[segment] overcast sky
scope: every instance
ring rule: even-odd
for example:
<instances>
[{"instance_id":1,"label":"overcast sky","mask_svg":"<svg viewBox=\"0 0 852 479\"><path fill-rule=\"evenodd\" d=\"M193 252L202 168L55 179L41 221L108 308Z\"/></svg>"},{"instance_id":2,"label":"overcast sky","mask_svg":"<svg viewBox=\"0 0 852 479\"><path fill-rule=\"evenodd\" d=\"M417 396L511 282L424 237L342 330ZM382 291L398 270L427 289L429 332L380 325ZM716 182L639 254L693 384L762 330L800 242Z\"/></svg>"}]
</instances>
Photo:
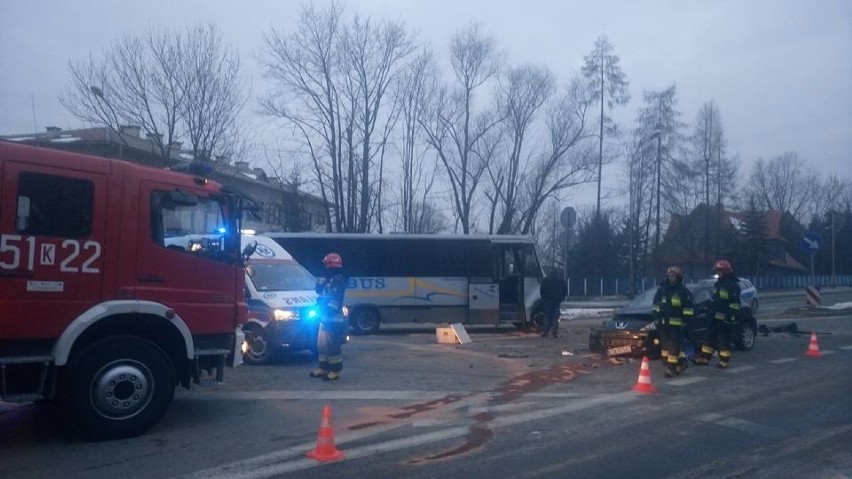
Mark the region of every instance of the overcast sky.
<instances>
[{"instance_id":1,"label":"overcast sky","mask_svg":"<svg viewBox=\"0 0 852 479\"><path fill-rule=\"evenodd\" d=\"M675 82L683 121L692 123L701 104L712 99L719 106L731 153L742 158L741 174L748 175L756 158L766 159L793 150L817 173L852 178L852 1L842 0L583 1L491 0L353 0L342 2L348 11L402 21L433 46L439 57L445 59L450 36L473 20L497 40L511 64L545 64L564 81L581 68L584 56L592 50L596 37L608 35L630 84L631 102L614 112L623 128L631 128L644 90L660 90ZM254 56L268 27L291 28L302 4L287 0L147 0L139 2L88 0L1 0L0 5L0 134L30 133L50 125L68 129L85 126L62 108L56 97L70 82L67 62L101 54L105 46L128 35L142 33L149 25L180 29L197 22L217 24L226 40L239 50L255 95L266 90ZM606 191L620 186L604 183Z\"/></svg>"}]
</instances>

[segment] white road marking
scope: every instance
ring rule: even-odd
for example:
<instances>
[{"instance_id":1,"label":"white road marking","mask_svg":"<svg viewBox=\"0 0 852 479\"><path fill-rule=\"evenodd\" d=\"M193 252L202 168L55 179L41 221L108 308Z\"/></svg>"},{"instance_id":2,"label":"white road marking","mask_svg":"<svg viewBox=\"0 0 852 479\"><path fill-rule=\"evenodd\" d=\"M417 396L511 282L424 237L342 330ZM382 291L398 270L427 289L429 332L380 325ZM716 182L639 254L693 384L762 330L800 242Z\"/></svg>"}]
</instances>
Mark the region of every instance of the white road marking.
<instances>
[{"instance_id":1,"label":"white road marking","mask_svg":"<svg viewBox=\"0 0 852 479\"><path fill-rule=\"evenodd\" d=\"M252 479L272 477L291 472L316 467L323 464L311 459L300 458L282 462L281 461L312 450L313 444L298 446L280 452L223 465L189 474L181 478ZM562 406L497 418L487 423L492 430L579 411L602 405L625 403L637 400L642 395L631 390L619 393L602 395L578 400ZM343 451L347 459L355 459L380 453L398 450L464 436L469 433L470 427L461 426L379 443ZM353 440L350 434L335 443L340 444Z\"/></svg>"},{"instance_id":2,"label":"white road marking","mask_svg":"<svg viewBox=\"0 0 852 479\"><path fill-rule=\"evenodd\" d=\"M706 422L752 434L770 437L775 437L780 435L781 431L775 428L755 423L734 417L720 417L709 418L706 420L700 417L698 418Z\"/></svg>"},{"instance_id":3,"label":"white road marking","mask_svg":"<svg viewBox=\"0 0 852 479\"><path fill-rule=\"evenodd\" d=\"M735 368L731 368L727 369L728 373L735 374L755 369L755 366L747 365L745 366L740 366Z\"/></svg>"},{"instance_id":4,"label":"white road marking","mask_svg":"<svg viewBox=\"0 0 852 479\"><path fill-rule=\"evenodd\" d=\"M703 381L707 379L707 377L697 376L690 376L668 381L665 384L676 386L683 386L692 384Z\"/></svg>"},{"instance_id":5,"label":"white road marking","mask_svg":"<svg viewBox=\"0 0 852 479\"><path fill-rule=\"evenodd\" d=\"M821 355L828 355L833 354L836 352L832 350L820 350Z\"/></svg>"},{"instance_id":6,"label":"white road marking","mask_svg":"<svg viewBox=\"0 0 852 479\"><path fill-rule=\"evenodd\" d=\"M779 364L797 361L797 359L788 357L789 358L783 358L769 361L770 363Z\"/></svg>"},{"instance_id":7,"label":"white road marking","mask_svg":"<svg viewBox=\"0 0 852 479\"><path fill-rule=\"evenodd\" d=\"M843 346L839 349L848 350L852 350L852 345L846 345L848 346Z\"/></svg>"},{"instance_id":8,"label":"white road marking","mask_svg":"<svg viewBox=\"0 0 852 479\"><path fill-rule=\"evenodd\" d=\"M221 391L202 392L198 394L181 394L180 399L197 400L303 400L308 399L329 400L432 400L454 395L468 395L470 391L342 391L338 390L332 391L280 391L269 390L265 391L235 391L227 392Z\"/></svg>"}]
</instances>

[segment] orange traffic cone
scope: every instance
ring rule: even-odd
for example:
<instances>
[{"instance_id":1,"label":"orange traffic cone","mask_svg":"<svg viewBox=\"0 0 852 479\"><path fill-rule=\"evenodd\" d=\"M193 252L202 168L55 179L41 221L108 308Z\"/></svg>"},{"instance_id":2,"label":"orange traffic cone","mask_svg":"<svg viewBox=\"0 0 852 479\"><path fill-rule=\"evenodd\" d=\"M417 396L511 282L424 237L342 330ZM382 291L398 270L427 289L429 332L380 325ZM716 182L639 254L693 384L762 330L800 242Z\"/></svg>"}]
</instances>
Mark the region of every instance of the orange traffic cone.
<instances>
[{"instance_id":1,"label":"orange traffic cone","mask_svg":"<svg viewBox=\"0 0 852 479\"><path fill-rule=\"evenodd\" d=\"M818 345L816 333L812 332L810 339L808 350L806 352L806 356L816 358L820 357L821 353Z\"/></svg>"},{"instance_id":2,"label":"orange traffic cone","mask_svg":"<svg viewBox=\"0 0 852 479\"><path fill-rule=\"evenodd\" d=\"M323 408L321 425L319 429L317 441L315 449L307 453L307 456L321 462L330 462L340 460L345 457L343 453L336 448L334 441L334 434L330 423L331 419L331 409L329 405L325 405Z\"/></svg>"},{"instance_id":3,"label":"orange traffic cone","mask_svg":"<svg viewBox=\"0 0 852 479\"><path fill-rule=\"evenodd\" d=\"M659 391L652 385L648 360L647 356L645 356L642 361L639 376L636 384L633 388L634 391L645 393L655 393Z\"/></svg>"}]
</instances>

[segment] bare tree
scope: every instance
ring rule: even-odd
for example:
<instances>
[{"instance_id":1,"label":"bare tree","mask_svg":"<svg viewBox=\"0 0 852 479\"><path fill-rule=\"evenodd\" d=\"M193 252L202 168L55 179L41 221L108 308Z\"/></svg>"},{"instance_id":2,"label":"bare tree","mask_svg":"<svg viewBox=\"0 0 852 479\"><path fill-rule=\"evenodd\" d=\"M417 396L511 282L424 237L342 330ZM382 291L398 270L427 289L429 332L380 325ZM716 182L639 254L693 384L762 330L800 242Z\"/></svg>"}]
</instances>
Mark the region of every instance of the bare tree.
<instances>
[{"instance_id":1,"label":"bare tree","mask_svg":"<svg viewBox=\"0 0 852 479\"><path fill-rule=\"evenodd\" d=\"M91 57L87 60L69 63L73 84L60 95L60 101L70 112L82 120L107 126L126 144L126 140L118 133L122 125L137 125L150 134L156 150L165 162L171 157L171 147L177 140L188 139L198 157L202 149L209 156L215 150L226 150L238 116L244 104L238 57L222 40L216 28L196 26L181 34L167 31L151 30L139 37L127 37L111 45L100 60Z\"/></svg>"},{"instance_id":2,"label":"bare tree","mask_svg":"<svg viewBox=\"0 0 852 479\"><path fill-rule=\"evenodd\" d=\"M496 228L496 234L507 234L513 231L517 224L518 202L519 190L522 185L523 174L527 169L529 150L526 140L533 136L533 130L539 112L555 91L553 74L548 70L541 67L526 66L510 69L502 80L498 93L498 101L503 111L505 135L510 142L504 161L493 161L487 166L493 189L491 194L486 193L491 201L492 220L498 207L502 216ZM495 225L493 219L489 226L490 232L495 233ZM531 148L538 147L533 140Z\"/></svg>"},{"instance_id":3,"label":"bare tree","mask_svg":"<svg viewBox=\"0 0 852 479\"><path fill-rule=\"evenodd\" d=\"M674 167L682 163L674 163L682 153L683 136L681 130L687 125L679 120L680 112L675 109L677 102L675 84L663 90L659 91L644 92L645 105L640 109L637 120L638 124L636 134L641 140L641 151L642 155L654 157L654 181L653 190L656 194L649 200L653 201L655 222L654 233L654 249L660 244L660 236L662 228L662 214L663 190L669 180L684 174L683 170L678 172ZM648 214L650 219L651 210L649 207ZM654 138L653 142L647 140Z\"/></svg>"},{"instance_id":4,"label":"bare tree","mask_svg":"<svg viewBox=\"0 0 852 479\"><path fill-rule=\"evenodd\" d=\"M795 152L787 152L768 161L760 159L754 165L746 192L749 197L753 195L758 209L767 210L775 209L784 212L788 212L801 223L806 224L813 213L813 199L817 194L819 186L818 178L814 175L806 172L804 163L800 160Z\"/></svg>"},{"instance_id":5,"label":"bare tree","mask_svg":"<svg viewBox=\"0 0 852 479\"><path fill-rule=\"evenodd\" d=\"M734 199L736 192L737 165L726 154L727 145L719 109L715 102L711 100L703 104L696 117L691 138L693 149L693 157L692 166L694 170L702 180L701 185L704 203L710 205L723 206Z\"/></svg>"},{"instance_id":6,"label":"bare tree","mask_svg":"<svg viewBox=\"0 0 852 479\"><path fill-rule=\"evenodd\" d=\"M614 49L606 37L602 36L596 40L594 50L588 55L584 57L584 65L582 70L593 99L599 101L600 108L599 129L599 143L597 181L597 199L596 214L600 214L603 155L603 149L605 124L609 125L609 130L614 131L614 125L609 117L605 115L604 104L610 110L616 105L624 105L629 101L630 97L628 90L629 83L620 67L620 58L613 53Z\"/></svg>"},{"instance_id":7,"label":"bare tree","mask_svg":"<svg viewBox=\"0 0 852 479\"><path fill-rule=\"evenodd\" d=\"M481 34L478 25L473 24L454 36L451 42L451 62L455 83L452 89L444 87L436 94L430 115L421 122L429 145L437 152L448 178L452 192L453 210L464 234L471 233L474 195L487 165L485 151L479 150L483 145L486 134L502 120L496 113L485 110L476 114L475 93L498 72L499 61L494 40Z\"/></svg>"},{"instance_id":8,"label":"bare tree","mask_svg":"<svg viewBox=\"0 0 852 479\"><path fill-rule=\"evenodd\" d=\"M187 32L183 44L181 83L185 100L179 112L194 157L209 160L214 152L225 155L233 155L237 142L233 137L237 129L236 119L246 103L246 99L240 78L240 59L230 46L223 43L220 33L214 26L197 26Z\"/></svg>"},{"instance_id":9,"label":"bare tree","mask_svg":"<svg viewBox=\"0 0 852 479\"><path fill-rule=\"evenodd\" d=\"M587 114L590 103L587 93L578 80L574 79L555 102L548 106L545 123L546 142L540 153L533 155L529 165L528 174L522 178L523 189L516 204L518 219L517 226L510 232L522 234L530 234L535 226L540 209L546 201L575 186L593 181L594 157L591 146L586 140L590 138L586 125Z\"/></svg>"},{"instance_id":10,"label":"bare tree","mask_svg":"<svg viewBox=\"0 0 852 479\"><path fill-rule=\"evenodd\" d=\"M328 231L345 231L345 223L343 188L343 126L345 119L341 118L341 101L339 92L341 61L337 43L343 10L335 2L328 10L320 12L308 6L302 10L295 31L289 34L273 28L264 38L264 50L260 59L266 76L274 82L275 88L260 100L262 111L270 116L279 117L291 125L312 165L320 195L328 206L326 210L326 226Z\"/></svg>"},{"instance_id":11,"label":"bare tree","mask_svg":"<svg viewBox=\"0 0 852 479\"><path fill-rule=\"evenodd\" d=\"M288 33L274 29L265 38L265 47L262 59L266 76L274 81L276 87L261 100L264 113L283 120L294 127L300 138L305 152L311 159L320 194L328 203L327 226L330 231L366 232L370 230L381 211L380 192L385 145L395 113L387 110L386 93L392 81L404 64L405 59L413 50L412 41L400 23L377 22L356 15L347 22L343 17L343 10L336 2L327 9L319 12L309 5L303 9L295 31ZM381 124L385 126L377 135L376 128Z\"/></svg>"},{"instance_id":12,"label":"bare tree","mask_svg":"<svg viewBox=\"0 0 852 479\"><path fill-rule=\"evenodd\" d=\"M397 211L398 227L402 232L419 233L433 232L434 227L426 216L438 211L429 199L434 186L438 169L437 157L427 163L428 146L422 137L420 125L427 113L427 106L437 87L436 69L433 54L428 48L423 48L400 76L394 87L394 96L400 113L399 132L399 154L402 169L401 178L397 190L399 194L399 203Z\"/></svg>"}]
</instances>

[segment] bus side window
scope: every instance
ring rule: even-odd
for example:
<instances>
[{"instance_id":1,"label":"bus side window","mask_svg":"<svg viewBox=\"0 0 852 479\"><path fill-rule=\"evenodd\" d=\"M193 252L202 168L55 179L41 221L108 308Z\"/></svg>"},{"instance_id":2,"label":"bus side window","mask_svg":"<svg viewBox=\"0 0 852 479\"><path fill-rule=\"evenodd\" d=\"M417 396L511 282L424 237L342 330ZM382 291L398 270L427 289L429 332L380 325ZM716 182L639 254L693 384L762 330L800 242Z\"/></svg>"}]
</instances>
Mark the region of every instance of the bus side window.
<instances>
[{"instance_id":1,"label":"bus side window","mask_svg":"<svg viewBox=\"0 0 852 479\"><path fill-rule=\"evenodd\" d=\"M475 278L482 280L492 281L495 277L494 265L497 263L492 257L490 244L477 244L468 244L467 265L467 270L469 278Z\"/></svg>"}]
</instances>

